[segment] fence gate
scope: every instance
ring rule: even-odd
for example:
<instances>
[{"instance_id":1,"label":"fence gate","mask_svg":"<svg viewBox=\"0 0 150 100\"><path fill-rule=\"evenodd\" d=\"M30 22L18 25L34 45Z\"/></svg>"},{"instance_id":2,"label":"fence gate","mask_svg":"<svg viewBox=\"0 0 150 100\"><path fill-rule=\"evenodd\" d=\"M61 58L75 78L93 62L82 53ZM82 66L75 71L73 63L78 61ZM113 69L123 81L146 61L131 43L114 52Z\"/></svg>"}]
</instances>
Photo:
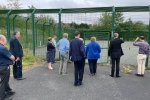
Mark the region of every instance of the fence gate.
<instances>
[{"instance_id":1,"label":"fence gate","mask_svg":"<svg viewBox=\"0 0 150 100\"><path fill-rule=\"evenodd\" d=\"M85 31L83 32L84 34L84 42L85 46L89 43L92 36L96 37L96 42L98 42L101 48L101 51L100 56L101 56L99 60L98 59L98 63L104 64L102 63L108 63L109 62L108 55L108 51L110 40L110 34L111 36L110 31Z\"/></svg>"}]
</instances>

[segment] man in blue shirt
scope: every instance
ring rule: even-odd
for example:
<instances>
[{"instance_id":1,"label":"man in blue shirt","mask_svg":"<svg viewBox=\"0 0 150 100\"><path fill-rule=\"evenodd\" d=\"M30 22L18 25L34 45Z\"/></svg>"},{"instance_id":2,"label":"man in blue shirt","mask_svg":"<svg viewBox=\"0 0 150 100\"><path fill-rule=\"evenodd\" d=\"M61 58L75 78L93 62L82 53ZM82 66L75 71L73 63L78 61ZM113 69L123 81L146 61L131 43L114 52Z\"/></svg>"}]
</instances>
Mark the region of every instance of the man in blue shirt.
<instances>
[{"instance_id":1,"label":"man in blue shirt","mask_svg":"<svg viewBox=\"0 0 150 100\"><path fill-rule=\"evenodd\" d=\"M9 85L10 69L9 65L12 65L15 59L15 58L8 50L4 45L7 43L6 37L2 35L0 35L0 100L7 100L5 99L15 94L15 92L13 92ZM7 99L10 100L12 99Z\"/></svg>"},{"instance_id":2,"label":"man in blue shirt","mask_svg":"<svg viewBox=\"0 0 150 100\"><path fill-rule=\"evenodd\" d=\"M68 34L66 33L63 34L63 39L59 40L59 41L56 46L59 50L60 52L60 56L61 60L60 63L59 74L65 75L69 75L68 74L66 71L68 59L69 51L69 41L67 40L68 36Z\"/></svg>"},{"instance_id":3,"label":"man in blue shirt","mask_svg":"<svg viewBox=\"0 0 150 100\"><path fill-rule=\"evenodd\" d=\"M52 39L52 41L55 47L54 54L53 62L51 63L55 63L55 59L56 51L56 44L57 46L56 42L57 36L55 34Z\"/></svg>"}]
</instances>

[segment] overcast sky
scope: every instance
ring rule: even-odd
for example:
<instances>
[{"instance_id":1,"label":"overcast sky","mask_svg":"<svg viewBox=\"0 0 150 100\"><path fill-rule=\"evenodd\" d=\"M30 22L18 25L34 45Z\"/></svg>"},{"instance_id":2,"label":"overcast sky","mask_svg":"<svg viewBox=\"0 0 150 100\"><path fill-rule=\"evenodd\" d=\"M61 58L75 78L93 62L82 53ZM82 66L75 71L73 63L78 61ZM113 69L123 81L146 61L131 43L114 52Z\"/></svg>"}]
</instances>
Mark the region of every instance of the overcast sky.
<instances>
[{"instance_id":1,"label":"overcast sky","mask_svg":"<svg viewBox=\"0 0 150 100\"><path fill-rule=\"evenodd\" d=\"M22 3L22 8L28 8L28 6L33 5L37 8L73 8L71 7L75 8L88 7L97 7L110 6L114 6L112 5L117 6L146 6L150 5L150 0L20 0L21 5ZM7 0L0 0L0 3L3 4L7 4Z\"/></svg>"},{"instance_id":2,"label":"overcast sky","mask_svg":"<svg viewBox=\"0 0 150 100\"><path fill-rule=\"evenodd\" d=\"M75 8L92 7L108 7L113 6L113 5L117 7L120 6L146 6L150 5L150 0L20 0L21 5L22 9L29 8L27 7L33 5L34 7L38 9L51 8ZM65 23L69 23L73 21L79 23L89 23L91 24L97 21L98 17L100 17L101 13L97 13L99 14L78 14L62 15L62 21ZM141 20L145 23L148 23L149 19L149 14L148 12L146 13L124 13L125 20L131 17L133 20L138 21L136 20ZM52 18L53 16L55 20L58 21L58 14L53 15L51 14ZM0 4L7 4L7 0L0 0Z\"/></svg>"}]
</instances>

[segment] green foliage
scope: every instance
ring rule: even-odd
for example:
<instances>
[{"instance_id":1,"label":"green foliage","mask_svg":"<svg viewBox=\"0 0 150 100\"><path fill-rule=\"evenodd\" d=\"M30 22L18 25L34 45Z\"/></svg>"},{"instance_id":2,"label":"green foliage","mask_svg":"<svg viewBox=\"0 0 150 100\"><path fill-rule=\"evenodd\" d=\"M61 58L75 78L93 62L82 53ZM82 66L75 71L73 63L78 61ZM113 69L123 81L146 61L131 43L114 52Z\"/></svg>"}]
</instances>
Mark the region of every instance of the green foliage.
<instances>
[{"instance_id":1,"label":"green foliage","mask_svg":"<svg viewBox=\"0 0 150 100\"><path fill-rule=\"evenodd\" d=\"M24 50L24 55L22 65L23 63L23 67L27 67L36 63L39 63L40 62L40 58L32 55L29 49L24 49L23 52Z\"/></svg>"},{"instance_id":2,"label":"green foliage","mask_svg":"<svg viewBox=\"0 0 150 100\"><path fill-rule=\"evenodd\" d=\"M71 24L70 22L70 26L69 24L70 28L81 30L88 30L90 27L91 26L86 23L76 24L78 23L73 22Z\"/></svg>"}]
</instances>

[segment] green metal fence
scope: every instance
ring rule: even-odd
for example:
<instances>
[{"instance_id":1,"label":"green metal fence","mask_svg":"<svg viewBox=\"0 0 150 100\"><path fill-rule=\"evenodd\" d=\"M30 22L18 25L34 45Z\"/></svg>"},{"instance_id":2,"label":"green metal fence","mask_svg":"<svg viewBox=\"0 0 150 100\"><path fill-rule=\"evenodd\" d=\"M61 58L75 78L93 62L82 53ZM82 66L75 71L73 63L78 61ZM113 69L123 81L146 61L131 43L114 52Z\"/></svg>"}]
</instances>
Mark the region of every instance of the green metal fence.
<instances>
[{"instance_id":1,"label":"green metal fence","mask_svg":"<svg viewBox=\"0 0 150 100\"><path fill-rule=\"evenodd\" d=\"M112 6L114 7L105 7L85 8L81 8L59 9L31 9L9 10L0 10L0 16L1 24L2 24L0 28L1 33L5 35L9 41L14 30L18 30L21 32L21 36L20 41L24 48L29 48L31 51L33 55L41 56L45 57L46 51L46 47L47 39L49 36L53 36L54 34L58 36L58 40L57 41L62 38L62 34L65 32L69 34L69 40L73 39L74 37L74 31L79 30L81 33L81 37L84 38L84 34L90 34L82 31L84 30L88 31L89 30L97 31L98 30L108 30L109 32L109 40L114 38L113 37L113 32L118 32L121 38L122 36L125 41L125 42L122 46L125 53L121 60L121 63L137 65L136 60L136 59L138 48L134 47L133 47L132 43L134 39L138 36L142 35L146 37L146 41L150 44L150 17L149 19L150 6L138 6L120 7L116 7ZM43 14L50 15L55 20L55 24L53 24L49 21L46 21L40 20L36 17ZM96 24L97 25L101 25L101 23L98 23L101 19L104 14L103 14L105 11L108 14L110 19L106 19L106 23L103 25L106 27L98 27L94 28ZM90 26L87 28L83 28L76 26L72 27L70 23L74 22L77 24L87 24ZM136 28L140 22L141 22L148 25L146 27L143 31L141 27L137 31ZM88 36L87 37L93 36L93 34L99 34L95 37L102 37L106 35L99 35L101 33L95 33L91 32L92 35ZM124 16L123 21L121 17L118 20L119 13L122 12ZM149 59L147 59L147 63L146 66L150 67L149 62L148 64ZM24 23L21 27L19 23ZM107 56L107 52L103 54ZM132 24L131 22L129 19L132 19ZM100 43L100 45L104 44L106 43ZM124 24L120 23L122 22L126 23ZM136 21L140 21L139 20L141 21L136 23ZM86 36L85 39L86 40Z\"/></svg>"}]
</instances>

